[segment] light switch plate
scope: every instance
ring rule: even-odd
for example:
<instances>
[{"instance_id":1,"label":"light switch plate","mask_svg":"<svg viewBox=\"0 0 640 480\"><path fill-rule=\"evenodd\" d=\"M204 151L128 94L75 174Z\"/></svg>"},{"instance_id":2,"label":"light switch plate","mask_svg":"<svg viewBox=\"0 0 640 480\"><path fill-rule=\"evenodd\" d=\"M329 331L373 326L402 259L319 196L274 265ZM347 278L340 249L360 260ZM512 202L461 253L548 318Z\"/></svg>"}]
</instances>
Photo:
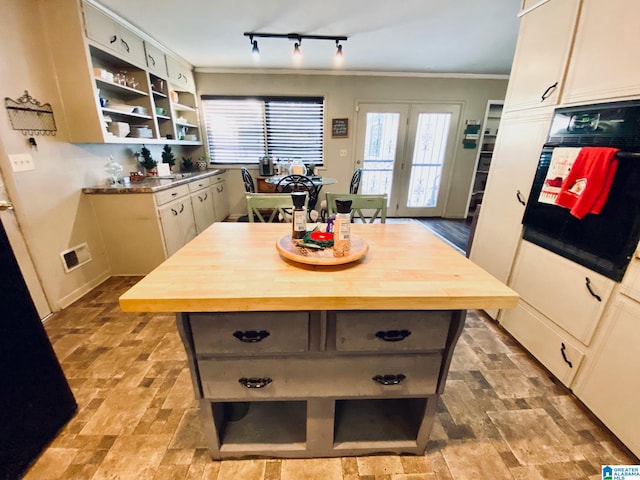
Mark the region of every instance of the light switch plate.
<instances>
[{"instance_id":1,"label":"light switch plate","mask_svg":"<svg viewBox=\"0 0 640 480\"><path fill-rule=\"evenodd\" d=\"M32 156L29 154L10 154L9 157L13 171L16 172L35 170L35 166L33 162Z\"/></svg>"}]
</instances>

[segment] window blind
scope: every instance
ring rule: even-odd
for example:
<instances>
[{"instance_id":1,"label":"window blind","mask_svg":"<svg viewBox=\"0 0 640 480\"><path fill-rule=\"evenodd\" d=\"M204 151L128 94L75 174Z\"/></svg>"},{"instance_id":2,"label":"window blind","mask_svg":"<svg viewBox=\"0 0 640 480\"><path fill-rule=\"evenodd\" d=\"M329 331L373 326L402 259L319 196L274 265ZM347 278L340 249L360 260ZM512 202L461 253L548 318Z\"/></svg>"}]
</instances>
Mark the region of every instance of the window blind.
<instances>
[{"instance_id":1,"label":"window blind","mask_svg":"<svg viewBox=\"0 0 640 480\"><path fill-rule=\"evenodd\" d=\"M270 155L278 159L299 158L305 163L323 164L324 112L324 99L320 97L230 97L202 96L202 104L207 141L212 163L257 164L261 156Z\"/></svg>"}]
</instances>

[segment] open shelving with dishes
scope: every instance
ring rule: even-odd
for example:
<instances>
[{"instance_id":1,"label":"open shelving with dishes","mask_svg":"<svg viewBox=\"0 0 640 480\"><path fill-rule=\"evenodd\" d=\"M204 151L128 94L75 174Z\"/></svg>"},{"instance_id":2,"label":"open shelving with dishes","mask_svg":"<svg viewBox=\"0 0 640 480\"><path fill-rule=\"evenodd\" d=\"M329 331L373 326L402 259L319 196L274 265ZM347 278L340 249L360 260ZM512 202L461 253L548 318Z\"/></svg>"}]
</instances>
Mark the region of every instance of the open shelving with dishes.
<instances>
[{"instance_id":1,"label":"open shelving with dishes","mask_svg":"<svg viewBox=\"0 0 640 480\"><path fill-rule=\"evenodd\" d=\"M57 26L48 30L48 39L52 45L53 59L62 100L65 108L70 142L78 143L124 143L175 144L187 146L202 146L199 128L199 115L195 98L190 102L185 99L185 104L195 109L190 116L181 115L184 125L177 126L177 117L170 93L174 86L195 92L191 68L174 57L171 61L182 68L181 73L188 81L173 81L166 66L171 55L135 27L92 1L78 1L53 0L45 2L43 14L51 18L50 24ZM185 140L179 140L181 132L186 132Z\"/></svg>"},{"instance_id":2,"label":"open shelving with dishes","mask_svg":"<svg viewBox=\"0 0 640 480\"><path fill-rule=\"evenodd\" d=\"M476 158L475 170L469 198L468 216L473 216L477 207L482 201L496 140L504 102L495 100L489 100L487 104L479 141L480 148Z\"/></svg>"}]
</instances>

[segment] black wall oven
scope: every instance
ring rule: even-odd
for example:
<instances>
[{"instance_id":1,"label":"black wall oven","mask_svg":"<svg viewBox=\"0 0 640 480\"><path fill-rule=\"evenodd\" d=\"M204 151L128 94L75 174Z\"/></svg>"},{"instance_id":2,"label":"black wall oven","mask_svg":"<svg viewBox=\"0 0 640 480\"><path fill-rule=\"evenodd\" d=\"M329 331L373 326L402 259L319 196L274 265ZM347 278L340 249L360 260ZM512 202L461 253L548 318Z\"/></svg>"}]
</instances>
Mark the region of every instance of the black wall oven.
<instances>
[{"instance_id":1,"label":"black wall oven","mask_svg":"<svg viewBox=\"0 0 640 480\"><path fill-rule=\"evenodd\" d=\"M547 141L543 148L523 218L523 238L531 242L617 281L621 280L638 244L640 237L640 100L555 109ZM559 147L582 147L586 146L613 147L621 150L617 153L618 165L606 202L599 214L588 214L581 219L574 217L567 208L543 202L540 198L554 150Z\"/></svg>"}]
</instances>

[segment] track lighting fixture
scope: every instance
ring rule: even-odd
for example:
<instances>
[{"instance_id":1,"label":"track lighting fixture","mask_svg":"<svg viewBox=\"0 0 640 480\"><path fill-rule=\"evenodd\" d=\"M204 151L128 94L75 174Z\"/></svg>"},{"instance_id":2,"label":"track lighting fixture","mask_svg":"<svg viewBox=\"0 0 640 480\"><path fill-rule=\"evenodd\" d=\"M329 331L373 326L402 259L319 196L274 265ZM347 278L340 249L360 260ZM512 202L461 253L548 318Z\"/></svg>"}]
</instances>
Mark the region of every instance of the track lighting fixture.
<instances>
[{"instance_id":1,"label":"track lighting fixture","mask_svg":"<svg viewBox=\"0 0 640 480\"><path fill-rule=\"evenodd\" d=\"M306 35L294 33L285 34L246 32L243 35L249 37L252 47L252 55L255 58L259 56L259 52L257 40L254 40L254 37L267 38L282 38L294 41L293 60L298 61L302 58L302 53L300 48L303 39L322 40L326 40L335 41L336 47L335 59L336 63L341 63L343 58L342 45L338 42L345 41L349 38L345 36Z\"/></svg>"}]
</instances>

